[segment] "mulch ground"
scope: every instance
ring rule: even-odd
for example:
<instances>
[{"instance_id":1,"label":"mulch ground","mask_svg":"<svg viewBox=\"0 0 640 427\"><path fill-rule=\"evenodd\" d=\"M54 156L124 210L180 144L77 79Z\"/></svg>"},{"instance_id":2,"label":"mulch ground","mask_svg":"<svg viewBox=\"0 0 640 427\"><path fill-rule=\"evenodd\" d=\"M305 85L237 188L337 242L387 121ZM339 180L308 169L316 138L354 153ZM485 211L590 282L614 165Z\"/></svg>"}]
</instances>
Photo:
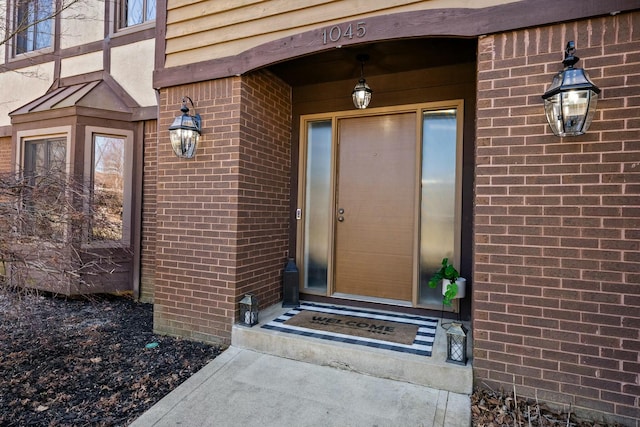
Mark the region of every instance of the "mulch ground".
<instances>
[{"instance_id":1,"label":"mulch ground","mask_svg":"<svg viewBox=\"0 0 640 427\"><path fill-rule=\"evenodd\" d=\"M621 427L615 423L610 424L584 419L578 419L570 410L564 411L553 410L543 403L530 399L526 399L516 396L512 392L485 390L478 389L471 395L471 410L473 427Z\"/></svg>"},{"instance_id":2,"label":"mulch ground","mask_svg":"<svg viewBox=\"0 0 640 427\"><path fill-rule=\"evenodd\" d=\"M153 307L149 304L137 303L126 297L103 296L86 299L68 299L6 291L0 288L0 426L126 426L184 381L221 353L221 347L153 334L152 328ZM511 393L476 390L471 397L471 411L474 427L608 427L615 426L575 419L571 412L557 413L532 400L515 399Z\"/></svg>"},{"instance_id":3,"label":"mulch ground","mask_svg":"<svg viewBox=\"0 0 640 427\"><path fill-rule=\"evenodd\" d=\"M88 299L65 299L46 296L18 294L0 289L0 426L124 426L129 424L176 387L221 353L220 347L157 335L152 332L153 307L149 304L137 303L126 297L92 297Z\"/></svg>"}]
</instances>

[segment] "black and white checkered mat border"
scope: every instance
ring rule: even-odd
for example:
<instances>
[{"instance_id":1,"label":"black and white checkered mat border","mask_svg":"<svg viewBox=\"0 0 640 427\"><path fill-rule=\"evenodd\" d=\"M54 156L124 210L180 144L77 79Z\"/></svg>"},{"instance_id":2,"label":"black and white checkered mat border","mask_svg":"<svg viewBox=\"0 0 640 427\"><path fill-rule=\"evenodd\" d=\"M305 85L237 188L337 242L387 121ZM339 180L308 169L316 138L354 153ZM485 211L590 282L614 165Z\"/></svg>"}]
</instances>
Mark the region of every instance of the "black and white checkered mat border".
<instances>
[{"instance_id":1,"label":"black and white checkered mat border","mask_svg":"<svg viewBox=\"0 0 640 427\"><path fill-rule=\"evenodd\" d=\"M262 326L262 328L304 336L352 344L360 345L425 356L431 356L438 320L426 317L382 312L370 310L311 303L303 303L298 307L293 309ZM360 317L370 319L383 320L418 325L418 331L413 344L408 345L373 339L289 325L284 323L289 319L304 310Z\"/></svg>"}]
</instances>

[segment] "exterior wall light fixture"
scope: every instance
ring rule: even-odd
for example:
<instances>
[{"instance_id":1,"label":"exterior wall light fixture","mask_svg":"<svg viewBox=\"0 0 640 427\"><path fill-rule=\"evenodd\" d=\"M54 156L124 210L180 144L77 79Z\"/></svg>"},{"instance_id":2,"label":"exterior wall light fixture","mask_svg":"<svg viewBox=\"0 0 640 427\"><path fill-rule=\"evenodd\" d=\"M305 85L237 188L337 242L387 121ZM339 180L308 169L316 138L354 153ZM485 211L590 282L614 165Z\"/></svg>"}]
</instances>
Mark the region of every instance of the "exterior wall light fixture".
<instances>
[{"instance_id":1,"label":"exterior wall light fixture","mask_svg":"<svg viewBox=\"0 0 640 427\"><path fill-rule=\"evenodd\" d=\"M195 107L191 98L187 96L182 99L182 105L181 109L182 115L176 117L169 129L170 138L173 150L176 155L181 158L193 158L196 150L199 137L201 134L201 118L199 114L190 115L186 100L188 100L195 112Z\"/></svg>"},{"instance_id":2,"label":"exterior wall light fixture","mask_svg":"<svg viewBox=\"0 0 640 427\"><path fill-rule=\"evenodd\" d=\"M586 71L581 68L573 68L579 59L575 54L575 41L568 41L563 62L565 68L554 76L551 86L542 96L547 120L554 134L561 137L568 136L576 136L584 134L588 129L595 113L596 105L600 90L590 79Z\"/></svg>"},{"instance_id":3,"label":"exterior wall light fixture","mask_svg":"<svg viewBox=\"0 0 640 427\"><path fill-rule=\"evenodd\" d=\"M365 54L360 54L355 58L361 63L361 76L352 93L353 102L356 108L361 109L365 109L369 104L371 100L372 94L372 90L366 82L363 71L364 67L364 63L369 60L369 55Z\"/></svg>"}]
</instances>

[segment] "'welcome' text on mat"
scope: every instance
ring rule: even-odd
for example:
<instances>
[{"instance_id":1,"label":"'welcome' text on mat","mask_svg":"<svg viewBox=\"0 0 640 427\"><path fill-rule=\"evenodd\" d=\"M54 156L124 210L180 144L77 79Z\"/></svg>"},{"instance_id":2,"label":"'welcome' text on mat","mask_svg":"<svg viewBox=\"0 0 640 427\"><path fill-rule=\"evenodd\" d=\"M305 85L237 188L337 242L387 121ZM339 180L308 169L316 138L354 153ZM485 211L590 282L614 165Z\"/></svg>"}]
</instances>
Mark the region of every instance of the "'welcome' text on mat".
<instances>
[{"instance_id":1,"label":"'welcome' text on mat","mask_svg":"<svg viewBox=\"0 0 640 427\"><path fill-rule=\"evenodd\" d=\"M410 345L414 342L418 329L417 325L381 320L327 313L323 313L311 311L303 311L284 322L288 325L297 326L375 339L394 342L402 344Z\"/></svg>"}]
</instances>

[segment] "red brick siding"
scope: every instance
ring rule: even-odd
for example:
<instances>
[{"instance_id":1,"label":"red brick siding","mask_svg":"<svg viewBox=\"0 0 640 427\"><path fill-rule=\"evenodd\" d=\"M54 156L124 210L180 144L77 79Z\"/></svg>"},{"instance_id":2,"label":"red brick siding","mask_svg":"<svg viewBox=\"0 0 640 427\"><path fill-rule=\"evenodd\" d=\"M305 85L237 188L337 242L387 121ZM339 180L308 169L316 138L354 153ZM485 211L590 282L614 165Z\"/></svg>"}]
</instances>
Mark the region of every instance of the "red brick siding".
<instances>
[{"instance_id":1,"label":"red brick siding","mask_svg":"<svg viewBox=\"0 0 640 427\"><path fill-rule=\"evenodd\" d=\"M230 342L231 328L237 316L237 304L246 291L256 292L263 306L277 301L286 249L290 163L290 96L288 87L267 73L223 79L161 90L159 130L168 128L179 109L182 96L190 96L203 119L203 135L194 160L177 159L171 150L167 131L158 134L156 259L154 327L160 332L202 340Z\"/></svg>"},{"instance_id":2,"label":"red brick siding","mask_svg":"<svg viewBox=\"0 0 640 427\"><path fill-rule=\"evenodd\" d=\"M477 384L516 390L519 394L584 411L597 411L633 427L640 421L640 195L640 12L488 36L479 40L476 169L474 289L474 370ZM568 40L575 40L581 65L602 90L594 122L586 136L562 138L553 136L546 122L540 96L548 87L554 73L561 69L564 48Z\"/></svg>"},{"instance_id":3,"label":"red brick siding","mask_svg":"<svg viewBox=\"0 0 640 427\"><path fill-rule=\"evenodd\" d=\"M240 179L238 198L237 287L235 294L239 301L247 291L257 295L261 307L269 306L281 300L282 272L285 264L288 241L290 198L291 148L291 96L289 87L269 73L255 73L244 78L241 92L242 106L240 121L242 140L239 163Z\"/></svg>"},{"instance_id":4,"label":"red brick siding","mask_svg":"<svg viewBox=\"0 0 640 427\"><path fill-rule=\"evenodd\" d=\"M157 165L157 120L144 122L144 139L143 148L144 152L143 156L144 160L143 169L143 202L141 246L141 264L140 297L141 301L148 302L153 302L154 294L154 287L156 264L156 205Z\"/></svg>"},{"instance_id":5,"label":"red brick siding","mask_svg":"<svg viewBox=\"0 0 640 427\"><path fill-rule=\"evenodd\" d=\"M0 173L7 172L11 172L12 159L11 155L12 141L11 137L2 137L0 140Z\"/></svg>"}]
</instances>

